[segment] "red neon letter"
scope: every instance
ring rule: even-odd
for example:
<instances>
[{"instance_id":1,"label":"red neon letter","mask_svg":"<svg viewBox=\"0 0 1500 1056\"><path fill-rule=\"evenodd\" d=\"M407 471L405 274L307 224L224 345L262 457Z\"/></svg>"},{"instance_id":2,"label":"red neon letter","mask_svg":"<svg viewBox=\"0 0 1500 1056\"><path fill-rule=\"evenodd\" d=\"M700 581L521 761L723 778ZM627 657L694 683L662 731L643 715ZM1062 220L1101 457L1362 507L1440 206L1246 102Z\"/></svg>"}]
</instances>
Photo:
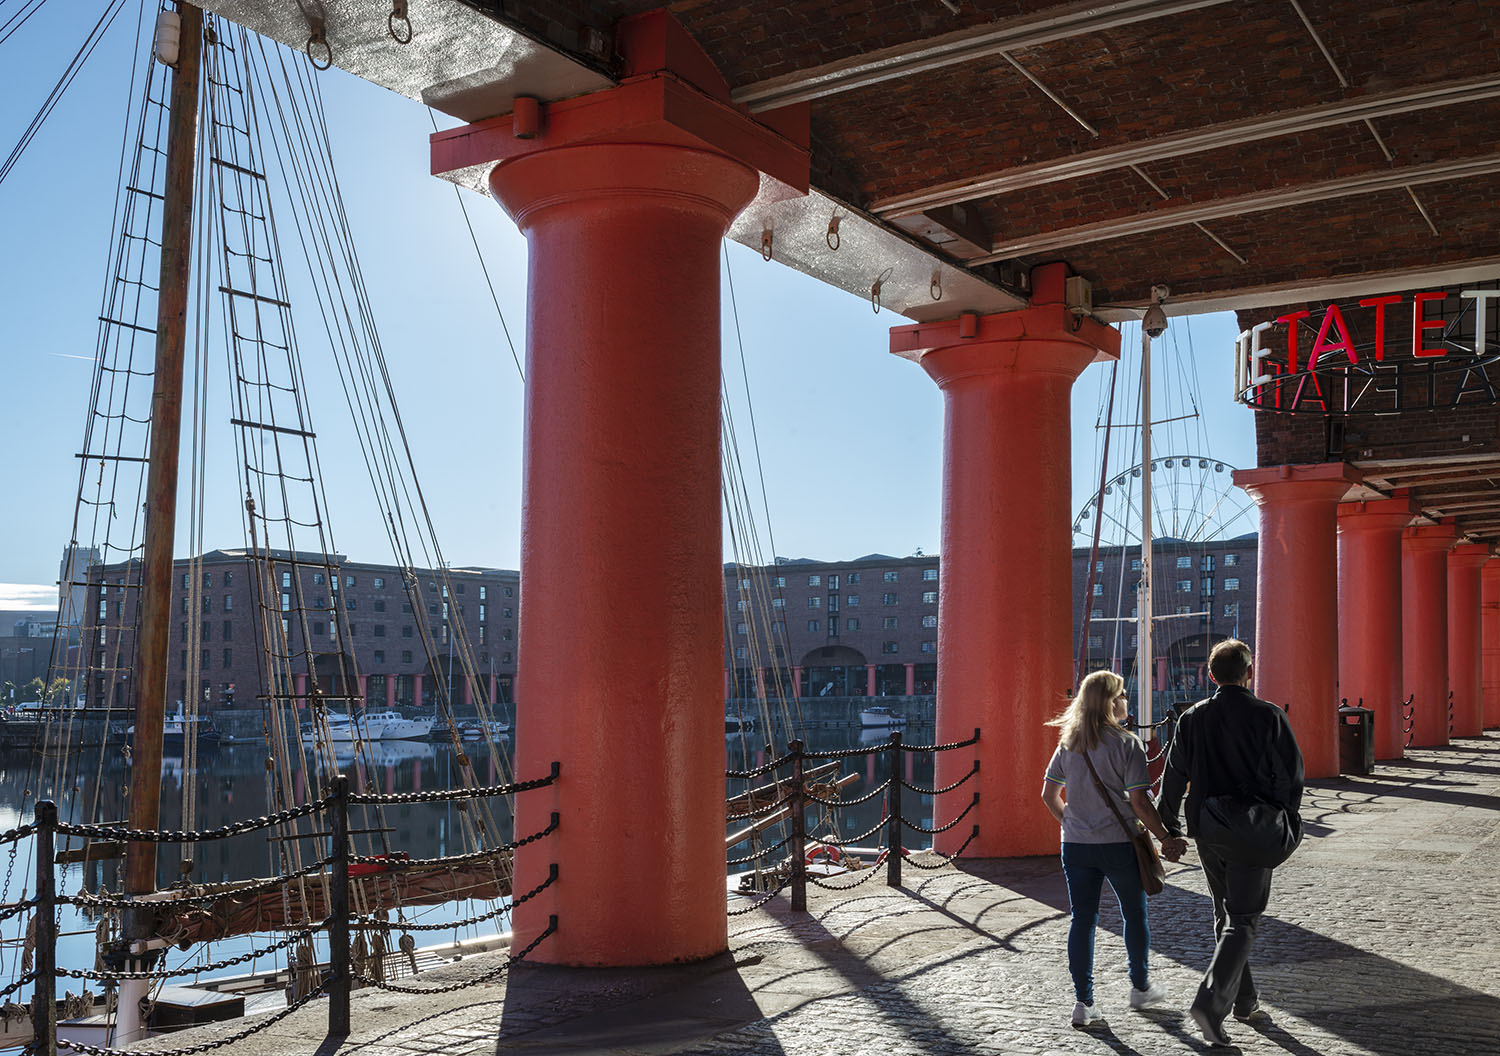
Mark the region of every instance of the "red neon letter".
<instances>
[{"instance_id":1,"label":"red neon letter","mask_svg":"<svg viewBox=\"0 0 1500 1056\"><path fill-rule=\"evenodd\" d=\"M1337 304L1332 304L1328 308L1314 344L1309 356L1308 369L1313 370L1320 355L1343 350L1351 364L1358 364L1358 358L1343 318L1342 313ZM1329 332L1336 327L1335 335L1338 339L1331 342L1326 342Z\"/></svg>"},{"instance_id":2,"label":"red neon letter","mask_svg":"<svg viewBox=\"0 0 1500 1056\"><path fill-rule=\"evenodd\" d=\"M1382 361L1384 357L1385 327L1385 309L1386 305L1399 302L1402 298L1398 295L1388 295L1388 296L1367 298L1358 302L1361 307L1372 307L1376 308L1375 321L1375 353L1374 357L1377 362Z\"/></svg>"},{"instance_id":3,"label":"red neon letter","mask_svg":"<svg viewBox=\"0 0 1500 1056\"><path fill-rule=\"evenodd\" d=\"M1276 323L1289 323L1288 342L1288 358L1287 373L1297 373L1298 321L1310 316L1310 312L1305 310L1288 314L1277 318Z\"/></svg>"},{"instance_id":4,"label":"red neon letter","mask_svg":"<svg viewBox=\"0 0 1500 1056\"><path fill-rule=\"evenodd\" d=\"M1422 330L1432 328L1439 328L1444 325L1442 320L1429 320L1424 318L1423 304L1428 301L1444 299L1446 295L1443 291L1419 293L1414 295L1412 339L1413 357L1436 357L1446 355L1446 348L1425 348L1422 343L1423 339Z\"/></svg>"}]
</instances>

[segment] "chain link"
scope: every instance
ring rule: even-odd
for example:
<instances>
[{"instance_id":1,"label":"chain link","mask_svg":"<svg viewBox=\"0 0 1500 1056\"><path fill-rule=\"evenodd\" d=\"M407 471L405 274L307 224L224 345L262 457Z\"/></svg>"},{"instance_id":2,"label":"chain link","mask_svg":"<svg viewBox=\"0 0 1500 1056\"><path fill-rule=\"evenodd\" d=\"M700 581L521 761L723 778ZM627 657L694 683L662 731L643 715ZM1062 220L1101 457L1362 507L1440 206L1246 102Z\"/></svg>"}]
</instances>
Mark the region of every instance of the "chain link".
<instances>
[{"instance_id":1,"label":"chain link","mask_svg":"<svg viewBox=\"0 0 1500 1056\"><path fill-rule=\"evenodd\" d=\"M793 837L789 835L776 843L757 852L743 857L730 859L726 861L727 866L746 864L764 857L789 843Z\"/></svg>"},{"instance_id":2,"label":"chain link","mask_svg":"<svg viewBox=\"0 0 1500 1056\"><path fill-rule=\"evenodd\" d=\"M490 982L504 974L514 965L520 962L544 940L556 931L556 918L552 917L547 928L517 954L508 956L506 960L494 969L472 979L459 982L428 987L407 987L399 986L357 973L352 978L366 985L388 992L417 995L434 995L458 991Z\"/></svg>"},{"instance_id":3,"label":"chain link","mask_svg":"<svg viewBox=\"0 0 1500 1056\"><path fill-rule=\"evenodd\" d=\"M348 859L350 863L383 865L392 871L401 871L418 868L444 867L485 861L537 841L556 831L559 825L559 815L554 811L547 827L522 839L493 848L463 855L420 859L392 859L380 856L350 855Z\"/></svg>"},{"instance_id":4,"label":"chain link","mask_svg":"<svg viewBox=\"0 0 1500 1056\"><path fill-rule=\"evenodd\" d=\"M952 821L940 827L928 828L912 823L903 817L899 819L903 825L915 831L931 835L946 831L956 826L966 815L972 811L979 801L979 796L976 792L969 805Z\"/></svg>"},{"instance_id":5,"label":"chain link","mask_svg":"<svg viewBox=\"0 0 1500 1056\"><path fill-rule=\"evenodd\" d=\"M193 1046L171 1049L154 1050L150 1056L192 1056L240 1042L254 1034L273 1026L327 991L329 984L325 981L299 999L260 1023L223 1038ZM130 1056L135 1050L120 1049L94 1046L58 1037L57 1044L58 1049L68 1049L89 1056Z\"/></svg>"},{"instance_id":6,"label":"chain link","mask_svg":"<svg viewBox=\"0 0 1500 1056\"><path fill-rule=\"evenodd\" d=\"M889 814L882 817L872 828L861 834L845 839L840 839L836 837L827 837L816 840L816 842L840 847L856 845L879 832L889 822Z\"/></svg>"},{"instance_id":7,"label":"chain link","mask_svg":"<svg viewBox=\"0 0 1500 1056\"><path fill-rule=\"evenodd\" d=\"M67 903L81 908L104 907L119 907L136 904L156 906L168 909L178 905L207 903L226 898L236 898L279 888L297 881L320 873L331 864L331 859L323 859L292 873L217 892L181 892L178 897L170 901L155 901L143 904L136 896L92 894L71 896L65 895L56 896L58 903Z\"/></svg>"},{"instance_id":8,"label":"chain link","mask_svg":"<svg viewBox=\"0 0 1500 1056\"><path fill-rule=\"evenodd\" d=\"M352 804L407 804L441 802L503 796L550 786L556 782L558 768L554 763L554 771L546 777L523 782L485 787L388 794L351 794L348 801Z\"/></svg>"},{"instance_id":9,"label":"chain link","mask_svg":"<svg viewBox=\"0 0 1500 1056\"><path fill-rule=\"evenodd\" d=\"M747 914L765 905L791 883L789 876L775 888L749 905L738 909L727 911L727 915L731 917Z\"/></svg>"},{"instance_id":10,"label":"chain link","mask_svg":"<svg viewBox=\"0 0 1500 1056\"><path fill-rule=\"evenodd\" d=\"M979 764L977 760L969 772L952 784L942 788L928 789L919 788L910 784L903 780L899 781L902 787L919 795L934 796L948 792L956 789L965 783L979 772Z\"/></svg>"},{"instance_id":11,"label":"chain link","mask_svg":"<svg viewBox=\"0 0 1500 1056\"><path fill-rule=\"evenodd\" d=\"M273 814L208 830L142 830L87 824L59 823L56 828L58 834L124 842L189 843L221 839L278 825L322 811L330 803L330 798L323 798Z\"/></svg>"},{"instance_id":12,"label":"chain link","mask_svg":"<svg viewBox=\"0 0 1500 1056\"><path fill-rule=\"evenodd\" d=\"M872 799L876 796L884 792L889 788L891 783L889 779L867 793L855 799L824 799L810 793L806 793L805 797L808 801L833 808L859 805Z\"/></svg>"},{"instance_id":13,"label":"chain link","mask_svg":"<svg viewBox=\"0 0 1500 1056\"><path fill-rule=\"evenodd\" d=\"M840 759L867 756L877 754L888 750L889 745L882 744L871 747L852 749L817 751L804 751L802 754L804 758L826 759Z\"/></svg>"},{"instance_id":14,"label":"chain link","mask_svg":"<svg viewBox=\"0 0 1500 1056\"><path fill-rule=\"evenodd\" d=\"M979 730L976 729L974 735L965 740L943 744L921 745L909 745L904 743L898 746L901 750L911 752L938 752L949 751L977 744L979 740Z\"/></svg>"},{"instance_id":15,"label":"chain link","mask_svg":"<svg viewBox=\"0 0 1500 1056\"><path fill-rule=\"evenodd\" d=\"M21 901L13 904L0 911L0 924L35 907L37 903L35 899Z\"/></svg>"},{"instance_id":16,"label":"chain link","mask_svg":"<svg viewBox=\"0 0 1500 1056\"><path fill-rule=\"evenodd\" d=\"M264 949L254 949L238 956L221 961L198 965L189 965L181 968L139 972L66 969L58 968L55 973L59 977L113 982L125 980L155 980L193 976L210 971L216 971L249 962L256 958L278 952L305 938L310 938L321 929L299 929Z\"/></svg>"},{"instance_id":17,"label":"chain link","mask_svg":"<svg viewBox=\"0 0 1500 1056\"><path fill-rule=\"evenodd\" d=\"M726 770L726 778L749 779L764 775L785 765L794 759L795 753L789 752L780 757L758 767L747 770Z\"/></svg>"},{"instance_id":18,"label":"chain link","mask_svg":"<svg viewBox=\"0 0 1500 1056\"><path fill-rule=\"evenodd\" d=\"M424 924L403 921L389 922L367 917L356 917L353 923L360 928L390 931L439 931L470 926L487 921L510 911L535 897L557 880L558 868L555 862L550 868L548 878L524 895L512 899L508 904L502 905L487 913L461 920L434 924Z\"/></svg>"},{"instance_id":19,"label":"chain link","mask_svg":"<svg viewBox=\"0 0 1500 1056\"><path fill-rule=\"evenodd\" d=\"M847 891L862 885L882 870L873 865L860 871L864 873L855 882L847 884L833 884L818 880L810 874L806 877L808 882L820 888L835 891Z\"/></svg>"},{"instance_id":20,"label":"chain link","mask_svg":"<svg viewBox=\"0 0 1500 1056\"><path fill-rule=\"evenodd\" d=\"M941 859L939 863L924 864L909 856L904 859L905 864L909 864L916 868L929 871L940 869L952 864L966 850L969 845L979 834L979 827L975 825L970 835L958 849L951 855L944 855L933 848L929 848L915 853L931 854Z\"/></svg>"},{"instance_id":21,"label":"chain link","mask_svg":"<svg viewBox=\"0 0 1500 1056\"><path fill-rule=\"evenodd\" d=\"M34 972L25 972L10 984L0 991L0 1002L21 989L25 986L35 981L36 977Z\"/></svg>"},{"instance_id":22,"label":"chain link","mask_svg":"<svg viewBox=\"0 0 1500 1056\"><path fill-rule=\"evenodd\" d=\"M0 845L17 842L35 833L37 829L36 823L28 823L17 828L8 830L0 834Z\"/></svg>"},{"instance_id":23,"label":"chain link","mask_svg":"<svg viewBox=\"0 0 1500 1056\"><path fill-rule=\"evenodd\" d=\"M742 820L765 815L789 802L790 797L783 797L766 806L744 812L726 815L725 821Z\"/></svg>"}]
</instances>

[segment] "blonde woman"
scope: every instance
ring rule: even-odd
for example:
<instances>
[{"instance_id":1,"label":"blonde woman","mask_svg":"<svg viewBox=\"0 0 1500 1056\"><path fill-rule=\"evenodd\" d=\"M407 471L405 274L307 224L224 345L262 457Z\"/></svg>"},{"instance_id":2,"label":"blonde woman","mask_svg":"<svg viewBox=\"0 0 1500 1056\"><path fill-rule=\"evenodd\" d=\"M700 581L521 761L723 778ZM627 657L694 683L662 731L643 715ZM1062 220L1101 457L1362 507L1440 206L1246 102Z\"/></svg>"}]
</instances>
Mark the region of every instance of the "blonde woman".
<instances>
[{"instance_id":1,"label":"blonde woman","mask_svg":"<svg viewBox=\"0 0 1500 1056\"><path fill-rule=\"evenodd\" d=\"M1156 1005L1168 998L1165 989L1150 983L1148 968L1149 931L1146 894L1140 880L1135 852L1114 810L1101 795L1093 774L1128 822L1134 816L1162 842L1163 856L1175 861L1185 848L1185 841L1168 834L1150 797L1145 746L1122 725L1127 715L1123 678L1111 671L1096 671L1087 676L1064 714L1048 724L1059 727L1059 743L1047 769L1041 798L1062 826L1062 863L1072 912L1067 952L1076 1000L1071 1022L1076 1026L1088 1026L1104 1019L1096 1007L1093 982L1094 937L1102 886L1107 879L1119 900L1131 983L1130 1006L1137 1010Z\"/></svg>"}]
</instances>

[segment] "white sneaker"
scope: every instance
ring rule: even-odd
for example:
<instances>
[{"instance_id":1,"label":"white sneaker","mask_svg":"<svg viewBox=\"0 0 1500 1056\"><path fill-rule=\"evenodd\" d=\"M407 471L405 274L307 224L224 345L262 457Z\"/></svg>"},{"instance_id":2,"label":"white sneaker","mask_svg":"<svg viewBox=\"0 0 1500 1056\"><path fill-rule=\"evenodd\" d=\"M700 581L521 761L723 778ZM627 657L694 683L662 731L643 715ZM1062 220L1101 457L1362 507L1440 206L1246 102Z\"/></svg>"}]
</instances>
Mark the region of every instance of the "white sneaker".
<instances>
[{"instance_id":1,"label":"white sneaker","mask_svg":"<svg viewBox=\"0 0 1500 1056\"><path fill-rule=\"evenodd\" d=\"M1074 1027L1086 1027L1096 1023L1102 1022L1104 1018L1095 1005L1076 1001L1071 1020Z\"/></svg>"},{"instance_id":2,"label":"white sneaker","mask_svg":"<svg viewBox=\"0 0 1500 1056\"><path fill-rule=\"evenodd\" d=\"M1151 984L1148 989L1143 990L1132 988L1129 997L1130 1008L1137 1010L1146 1009L1161 1004L1170 996L1167 990L1159 984Z\"/></svg>"}]
</instances>

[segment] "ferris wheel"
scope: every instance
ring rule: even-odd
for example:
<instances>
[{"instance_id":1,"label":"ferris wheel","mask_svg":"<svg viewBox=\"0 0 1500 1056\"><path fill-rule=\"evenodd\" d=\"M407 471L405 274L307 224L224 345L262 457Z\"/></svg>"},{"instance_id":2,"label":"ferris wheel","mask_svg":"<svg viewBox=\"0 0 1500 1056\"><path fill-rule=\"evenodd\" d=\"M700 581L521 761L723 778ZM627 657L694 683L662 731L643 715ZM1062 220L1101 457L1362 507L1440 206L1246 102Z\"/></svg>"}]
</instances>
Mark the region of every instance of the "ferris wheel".
<instances>
[{"instance_id":1,"label":"ferris wheel","mask_svg":"<svg viewBox=\"0 0 1500 1056\"><path fill-rule=\"evenodd\" d=\"M1204 455L1167 454L1151 459L1152 534L1155 539L1175 539L1192 545L1237 537L1258 531L1258 516L1252 499L1232 483L1233 465ZM1144 466L1140 463L1112 475L1084 504L1073 520L1073 547L1092 547L1097 518L1100 547L1139 547L1142 540L1141 485Z\"/></svg>"}]
</instances>

